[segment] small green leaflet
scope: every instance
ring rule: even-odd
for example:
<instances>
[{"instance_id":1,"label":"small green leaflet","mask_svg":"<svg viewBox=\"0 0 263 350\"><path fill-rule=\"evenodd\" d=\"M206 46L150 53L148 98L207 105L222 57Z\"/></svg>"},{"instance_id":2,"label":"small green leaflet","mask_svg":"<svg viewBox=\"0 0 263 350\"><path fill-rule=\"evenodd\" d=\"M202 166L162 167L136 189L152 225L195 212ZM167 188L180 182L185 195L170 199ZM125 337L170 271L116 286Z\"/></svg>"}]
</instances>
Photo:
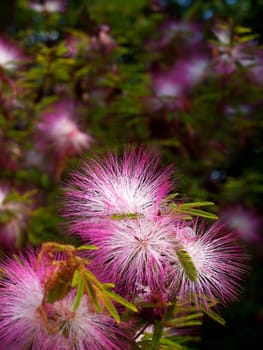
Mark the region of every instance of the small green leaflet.
<instances>
[{"instance_id":1,"label":"small green leaflet","mask_svg":"<svg viewBox=\"0 0 263 350\"><path fill-rule=\"evenodd\" d=\"M163 326L162 322L158 321L156 321L154 325L154 330L151 345L151 350L158 350L161 337L162 337L163 330Z\"/></svg>"},{"instance_id":2,"label":"small green leaflet","mask_svg":"<svg viewBox=\"0 0 263 350\"><path fill-rule=\"evenodd\" d=\"M193 282L195 282L197 278L197 271L195 266L191 258L184 248L183 249L179 244L176 251L176 252L178 259L180 263L183 268L185 273L189 279Z\"/></svg>"}]
</instances>

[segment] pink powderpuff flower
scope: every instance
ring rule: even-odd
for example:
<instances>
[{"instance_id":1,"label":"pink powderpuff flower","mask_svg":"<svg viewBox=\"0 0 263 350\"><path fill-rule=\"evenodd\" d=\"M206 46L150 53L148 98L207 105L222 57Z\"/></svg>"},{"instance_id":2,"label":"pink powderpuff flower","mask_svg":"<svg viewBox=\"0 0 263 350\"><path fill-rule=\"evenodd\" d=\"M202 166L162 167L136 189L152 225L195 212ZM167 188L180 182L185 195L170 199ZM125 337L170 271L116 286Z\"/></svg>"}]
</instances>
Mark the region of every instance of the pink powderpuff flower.
<instances>
[{"instance_id":1,"label":"pink powderpuff flower","mask_svg":"<svg viewBox=\"0 0 263 350\"><path fill-rule=\"evenodd\" d=\"M194 54L187 59L179 60L170 68L165 71L157 71L152 72L153 88L156 96L163 100L170 108L174 108L185 109L185 97L191 92L194 87L198 84L205 78L209 62L207 57L203 56L198 56Z\"/></svg>"},{"instance_id":2,"label":"pink powderpuff flower","mask_svg":"<svg viewBox=\"0 0 263 350\"><path fill-rule=\"evenodd\" d=\"M75 312L73 308L75 297L74 289L63 298L58 300L53 303L43 303L44 288L41 282L41 275L44 273L45 265L38 265L35 253L31 251L25 255L20 255L15 259L10 258L1 263L1 271L4 276L0 281L0 349L20 350L25 349L40 350L38 349L49 350L103 350L107 349L111 350L130 349L130 345L125 334L112 318L106 315L94 313L92 310L86 295L83 295L78 308Z\"/></svg>"},{"instance_id":3,"label":"pink powderpuff flower","mask_svg":"<svg viewBox=\"0 0 263 350\"><path fill-rule=\"evenodd\" d=\"M81 132L78 127L74 119L74 103L68 100L64 100L55 103L46 111L42 113L41 118L37 125L37 129L42 135L41 142L43 146L52 147L52 151L60 153L72 154L76 154L80 153L84 149L88 149L93 139L89 134Z\"/></svg>"},{"instance_id":4,"label":"pink powderpuff flower","mask_svg":"<svg viewBox=\"0 0 263 350\"><path fill-rule=\"evenodd\" d=\"M206 70L208 66L208 59L204 56L198 56L194 55L186 60L178 60L173 67L165 72L159 72L153 74L153 79L156 92L158 96L163 96L174 97L179 96L183 93L188 92L196 85L202 81L205 76Z\"/></svg>"},{"instance_id":5,"label":"pink powderpuff flower","mask_svg":"<svg viewBox=\"0 0 263 350\"><path fill-rule=\"evenodd\" d=\"M81 132L74 118L74 103L69 100L61 100L48 107L50 108L43 112L40 120L36 125L38 141L38 146L49 153L51 152L55 155L57 166L58 178L63 169L65 160L67 157L76 155L81 153L82 151L91 147L91 143L95 140L87 133Z\"/></svg>"},{"instance_id":6,"label":"pink powderpuff flower","mask_svg":"<svg viewBox=\"0 0 263 350\"><path fill-rule=\"evenodd\" d=\"M23 60L23 55L19 46L7 40L3 37L1 35L0 40L0 67L2 67L5 69L10 70L14 70L17 66L19 61Z\"/></svg>"},{"instance_id":7,"label":"pink powderpuff flower","mask_svg":"<svg viewBox=\"0 0 263 350\"><path fill-rule=\"evenodd\" d=\"M65 0L44 0L42 1L36 0L34 1L29 1L29 7L34 11L42 13L44 12L49 13L64 12L66 8L66 5Z\"/></svg>"},{"instance_id":8,"label":"pink powderpuff flower","mask_svg":"<svg viewBox=\"0 0 263 350\"><path fill-rule=\"evenodd\" d=\"M160 97L177 97L181 96L183 91L183 87L181 86L180 81L177 80L177 70L175 69L170 69L172 70L162 71L154 71L152 74L153 84L154 90L157 96Z\"/></svg>"},{"instance_id":9,"label":"pink powderpuff flower","mask_svg":"<svg viewBox=\"0 0 263 350\"><path fill-rule=\"evenodd\" d=\"M105 54L110 54L114 48L115 49L117 47L117 43L112 37L110 34L110 28L108 25L104 24L99 27L97 35L91 37L91 49L95 50L96 51L102 50Z\"/></svg>"},{"instance_id":10,"label":"pink powderpuff flower","mask_svg":"<svg viewBox=\"0 0 263 350\"><path fill-rule=\"evenodd\" d=\"M72 232L79 232L79 229L83 230L88 229L92 222L98 222L102 219L117 215L147 215L152 217L158 213L159 205L171 187L170 175L171 171L170 167L159 168L159 158L141 149L138 150L134 149L131 150L125 149L123 156L117 154L109 153L99 158L92 159L82 165L82 171L73 173L71 181L65 190L65 204L66 208L64 216L72 219Z\"/></svg>"},{"instance_id":11,"label":"pink powderpuff flower","mask_svg":"<svg viewBox=\"0 0 263 350\"><path fill-rule=\"evenodd\" d=\"M233 232L226 232L222 225L217 222L206 230L197 220L193 227L178 228L176 237L178 242L178 248L183 249L189 256L195 268L195 274L193 271L190 277L182 266L179 260L174 262L174 274L172 286L177 291L177 297L179 302L192 302L197 306L208 307L209 303L220 303L225 304L236 299L241 279L245 276L245 257L244 252L239 243L237 238Z\"/></svg>"},{"instance_id":12,"label":"pink powderpuff flower","mask_svg":"<svg viewBox=\"0 0 263 350\"><path fill-rule=\"evenodd\" d=\"M20 200L10 199L8 197L11 193L9 188L6 186L0 186L0 247L8 249L13 249L19 247L23 239L23 234L25 230L28 216L30 209L26 203Z\"/></svg>"},{"instance_id":13,"label":"pink powderpuff flower","mask_svg":"<svg viewBox=\"0 0 263 350\"><path fill-rule=\"evenodd\" d=\"M222 210L221 215L225 222L226 226L233 230L239 235L240 239L247 243L256 244L262 241L261 231L262 227L262 219L254 210L248 209L239 205L237 206L229 207Z\"/></svg>"},{"instance_id":14,"label":"pink powderpuff flower","mask_svg":"<svg viewBox=\"0 0 263 350\"><path fill-rule=\"evenodd\" d=\"M263 50L261 49L259 50L258 48L257 56L255 59L255 64L251 67L249 71L251 79L257 83L260 84L262 84L263 80Z\"/></svg>"},{"instance_id":15,"label":"pink powderpuff flower","mask_svg":"<svg viewBox=\"0 0 263 350\"><path fill-rule=\"evenodd\" d=\"M225 74L230 74L234 72L239 66L246 67L252 67L257 63L257 58L255 42L252 41L246 42L239 41L239 38L234 37L233 32L229 25L225 24L218 24L213 28L213 32L219 42L210 44L213 51L214 58L213 61L215 69L218 73Z\"/></svg>"},{"instance_id":16,"label":"pink powderpuff flower","mask_svg":"<svg viewBox=\"0 0 263 350\"><path fill-rule=\"evenodd\" d=\"M90 234L87 236L84 229L82 237L84 242L88 241L100 248L92 254L93 259L90 266L101 279L105 279L105 282L111 282L115 283L117 292L129 299L137 298L146 300L157 299L163 300L167 299L167 282L170 278L171 270L170 262L173 258L175 254L175 245L176 241L175 228L175 220L173 216L166 215L164 216L159 216L154 219L147 217L138 217L135 219L124 219L104 224L100 229L96 228L90 230Z\"/></svg>"}]
</instances>

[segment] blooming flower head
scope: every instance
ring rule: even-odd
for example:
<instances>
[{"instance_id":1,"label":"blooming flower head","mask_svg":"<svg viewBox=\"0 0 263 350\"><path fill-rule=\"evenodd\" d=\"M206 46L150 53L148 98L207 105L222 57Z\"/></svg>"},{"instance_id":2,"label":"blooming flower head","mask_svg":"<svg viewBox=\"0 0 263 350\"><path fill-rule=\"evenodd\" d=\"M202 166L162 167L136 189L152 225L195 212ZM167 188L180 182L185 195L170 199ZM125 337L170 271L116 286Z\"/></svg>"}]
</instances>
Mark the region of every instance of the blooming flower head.
<instances>
[{"instance_id":1,"label":"blooming flower head","mask_svg":"<svg viewBox=\"0 0 263 350\"><path fill-rule=\"evenodd\" d=\"M105 54L107 54L111 53L113 49L117 47L117 44L110 34L110 28L108 25L104 24L100 26L99 26L97 35L92 36L91 39L91 48L96 51L102 50Z\"/></svg>"},{"instance_id":2,"label":"blooming flower head","mask_svg":"<svg viewBox=\"0 0 263 350\"><path fill-rule=\"evenodd\" d=\"M178 294L178 300L184 302L190 301L194 303L198 306L207 306L210 302L215 303L219 302L224 304L235 299L236 299L240 281L245 273L244 257L244 253L240 246L236 237L232 232L225 232L223 227L218 222L206 230L200 223L196 222L193 228L188 226L178 229L176 237L177 238L179 251L186 253L190 259L192 267L190 272L185 269L180 262L182 255L177 254L178 260L174 265L174 285Z\"/></svg>"},{"instance_id":3,"label":"blooming flower head","mask_svg":"<svg viewBox=\"0 0 263 350\"><path fill-rule=\"evenodd\" d=\"M75 293L74 289L64 297L52 303L44 302L44 288L41 276L46 265L39 264L35 253L31 252L26 255L21 255L15 259L10 259L1 263L1 270L4 276L0 282L0 331L1 349L20 350L28 349L37 350L41 349L46 350L103 350L107 349L112 350L129 349L129 344L119 326L108 315L94 313L86 295L82 296L79 306L76 311L74 308Z\"/></svg>"},{"instance_id":4,"label":"blooming flower head","mask_svg":"<svg viewBox=\"0 0 263 350\"><path fill-rule=\"evenodd\" d=\"M245 208L241 206L235 206L233 207L225 208L221 214L224 219L226 226L235 231L243 241L250 243L257 243L262 240L261 231L262 224L262 220L256 212L250 209Z\"/></svg>"},{"instance_id":5,"label":"blooming flower head","mask_svg":"<svg viewBox=\"0 0 263 350\"><path fill-rule=\"evenodd\" d=\"M96 252L92 252L93 258L91 268L95 267L96 273L101 277L108 280L104 282L111 282L115 283L116 289L119 293L128 298L144 296L149 301L152 297L165 299L167 283L170 276L171 270L170 261L173 257L175 253L175 222L174 217L166 216L159 216L154 219L147 217L139 217L135 219L126 219L118 220L104 225L104 228L91 230L91 234L87 237L83 231L83 241L87 240L99 248Z\"/></svg>"},{"instance_id":6,"label":"blooming flower head","mask_svg":"<svg viewBox=\"0 0 263 350\"><path fill-rule=\"evenodd\" d=\"M11 198L7 198L11 195L11 191L7 187L1 186L0 189L0 246L6 248L10 249L15 248L20 245L21 241L23 237L23 233L26 227L26 223L29 209L25 202Z\"/></svg>"},{"instance_id":7,"label":"blooming flower head","mask_svg":"<svg viewBox=\"0 0 263 350\"><path fill-rule=\"evenodd\" d=\"M177 75L174 69L165 72L159 71L154 71L152 75L154 85L154 89L158 97L179 97L182 93L183 90L182 87L177 79Z\"/></svg>"},{"instance_id":8,"label":"blooming flower head","mask_svg":"<svg viewBox=\"0 0 263 350\"><path fill-rule=\"evenodd\" d=\"M76 122L74 119L74 103L68 100L65 100L54 103L47 111L42 112L41 118L37 125L38 138L40 139L39 144L43 149L52 149L52 151L60 155L73 155L78 154L85 149L89 149L92 141L93 141L92 137L87 133L80 131Z\"/></svg>"},{"instance_id":9,"label":"blooming flower head","mask_svg":"<svg viewBox=\"0 0 263 350\"><path fill-rule=\"evenodd\" d=\"M65 0L46 0L42 1L30 1L29 3L29 7L33 10L37 12L45 12L49 13L64 12L65 10L66 5Z\"/></svg>"},{"instance_id":10,"label":"blooming flower head","mask_svg":"<svg viewBox=\"0 0 263 350\"><path fill-rule=\"evenodd\" d=\"M245 67L249 67L255 65L257 56L256 53L256 47L254 42L250 41L243 42L234 32L233 28L226 24L222 24L218 23L213 29L213 32L217 39L219 43L212 43L211 46L213 51L214 59L214 64L215 68L218 73L227 74L231 74L236 70L239 65Z\"/></svg>"},{"instance_id":11,"label":"blooming flower head","mask_svg":"<svg viewBox=\"0 0 263 350\"><path fill-rule=\"evenodd\" d=\"M157 97L163 99L167 98L166 104L168 104L171 108L175 108L184 109L185 105L185 98L192 90L196 85L200 83L205 76L206 71L208 64L208 59L204 56L197 56L194 54L185 59L181 59L176 62L172 67L166 70L157 70L152 72L153 88Z\"/></svg>"},{"instance_id":12,"label":"blooming flower head","mask_svg":"<svg viewBox=\"0 0 263 350\"><path fill-rule=\"evenodd\" d=\"M206 57L198 56L193 55L186 60L178 60L174 66L170 69L162 72L158 71L153 73L153 79L156 92L158 96L164 96L173 97L180 96L183 92L187 92L197 84L204 78L206 69L208 64L208 60Z\"/></svg>"},{"instance_id":13,"label":"blooming flower head","mask_svg":"<svg viewBox=\"0 0 263 350\"><path fill-rule=\"evenodd\" d=\"M157 214L159 204L170 189L171 185L170 178L170 168L159 169L159 160L156 156L148 154L142 150L131 149L133 150L125 150L123 156L113 153L109 153L99 158L88 161L83 166L81 172L73 173L72 179L69 185L66 189L65 197L66 197L65 203L66 207L65 216L73 219L73 231L78 232L80 227L84 230L89 227L90 223L108 217L116 215L144 215L153 216Z\"/></svg>"},{"instance_id":14,"label":"blooming flower head","mask_svg":"<svg viewBox=\"0 0 263 350\"><path fill-rule=\"evenodd\" d=\"M17 62L21 60L22 58L22 54L20 48L16 45L15 44L8 41L2 37L0 37L0 66L1 66L5 69L12 70L16 68L17 64Z\"/></svg>"}]
</instances>

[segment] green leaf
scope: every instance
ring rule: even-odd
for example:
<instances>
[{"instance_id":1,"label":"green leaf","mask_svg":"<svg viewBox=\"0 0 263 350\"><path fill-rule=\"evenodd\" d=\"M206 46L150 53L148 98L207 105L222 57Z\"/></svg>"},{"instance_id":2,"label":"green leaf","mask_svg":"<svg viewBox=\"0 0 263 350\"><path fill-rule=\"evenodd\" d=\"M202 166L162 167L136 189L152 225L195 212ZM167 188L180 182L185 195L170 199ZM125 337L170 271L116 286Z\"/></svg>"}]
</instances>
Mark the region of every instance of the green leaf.
<instances>
[{"instance_id":1,"label":"green leaf","mask_svg":"<svg viewBox=\"0 0 263 350\"><path fill-rule=\"evenodd\" d=\"M177 192L178 193L173 193L167 196L166 196L165 200L168 201L172 200L177 197L178 197L179 193Z\"/></svg>"},{"instance_id":2,"label":"green leaf","mask_svg":"<svg viewBox=\"0 0 263 350\"><path fill-rule=\"evenodd\" d=\"M94 304L97 312L100 313L102 310L102 308L96 295L96 293L93 287L90 282L85 280L84 288L85 292Z\"/></svg>"},{"instance_id":3,"label":"green leaf","mask_svg":"<svg viewBox=\"0 0 263 350\"><path fill-rule=\"evenodd\" d=\"M178 259L180 263L183 268L185 273L189 279L193 282L194 282L197 280L197 276L198 276L196 268L191 258L184 248L178 245L176 252Z\"/></svg>"},{"instance_id":4,"label":"green leaf","mask_svg":"<svg viewBox=\"0 0 263 350\"><path fill-rule=\"evenodd\" d=\"M105 290L105 294L111 298L113 300L133 311L136 312L138 311L136 306L125 299L117 294L111 291Z\"/></svg>"},{"instance_id":5,"label":"green leaf","mask_svg":"<svg viewBox=\"0 0 263 350\"><path fill-rule=\"evenodd\" d=\"M78 283L77 290L74 302L73 309L75 311L77 311L78 308L84 292L84 280L81 278L80 278Z\"/></svg>"},{"instance_id":6,"label":"green leaf","mask_svg":"<svg viewBox=\"0 0 263 350\"><path fill-rule=\"evenodd\" d=\"M92 245L83 245L81 246L77 247L79 248L75 248L80 251L85 250L96 250L100 249L96 246Z\"/></svg>"},{"instance_id":7,"label":"green leaf","mask_svg":"<svg viewBox=\"0 0 263 350\"><path fill-rule=\"evenodd\" d=\"M138 215L137 213L129 213L125 214L113 214L109 217L114 220L130 219L135 219L139 216Z\"/></svg>"},{"instance_id":8,"label":"green leaf","mask_svg":"<svg viewBox=\"0 0 263 350\"><path fill-rule=\"evenodd\" d=\"M179 213L184 213L189 215L202 217L215 220L218 219L218 216L212 213L207 212L202 210L196 209L183 209L179 208L175 210Z\"/></svg>"},{"instance_id":9,"label":"green leaf","mask_svg":"<svg viewBox=\"0 0 263 350\"><path fill-rule=\"evenodd\" d=\"M247 42L255 39L259 37L259 35L257 34L252 34L248 35L238 38L238 42L241 43Z\"/></svg>"},{"instance_id":10,"label":"green leaf","mask_svg":"<svg viewBox=\"0 0 263 350\"><path fill-rule=\"evenodd\" d=\"M241 26L236 26L235 28L235 32L239 34L248 33L252 32L252 30L250 28Z\"/></svg>"},{"instance_id":11,"label":"green leaf","mask_svg":"<svg viewBox=\"0 0 263 350\"><path fill-rule=\"evenodd\" d=\"M118 312L115 307L111 301L106 295L106 293L104 293L104 296L103 294L102 299L106 308L108 311L113 317L117 323L120 323L120 317L118 313Z\"/></svg>"},{"instance_id":12,"label":"green leaf","mask_svg":"<svg viewBox=\"0 0 263 350\"><path fill-rule=\"evenodd\" d=\"M202 309L205 314L206 314L215 321L220 324L224 326L225 326L226 322L223 318L214 311L212 309L208 309L204 307L203 309Z\"/></svg>"},{"instance_id":13,"label":"green leaf","mask_svg":"<svg viewBox=\"0 0 263 350\"><path fill-rule=\"evenodd\" d=\"M180 204L180 208L186 209L196 207L207 206L214 205L214 203L210 201L202 201L200 202L192 202L188 203Z\"/></svg>"},{"instance_id":14,"label":"green leaf","mask_svg":"<svg viewBox=\"0 0 263 350\"><path fill-rule=\"evenodd\" d=\"M163 330L163 326L162 322L158 321L154 323L154 330L151 345L151 350L158 350L158 349L162 335Z\"/></svg>"},{"instance_id":15,"label":"green leaf","mask_svg":"<svg viewBox=\"0 0 263 350\"><path fill-rule=\"evenodd\" d=\"M201 317L203 316L203 313L199 312L192 313L194 314L180 316L168 321L169 322L165 323L165 326L172 327L189 327L199 325L203 324L202 323Z\"/></svg>"},{"instance_id":16,"label":"green leaf","mask_svg":"<svg viewBox=\"0 0 263 350\"><path fill-rule=\"evenodd\" d=\"M80 280L80 274L79 270L75 270L72 280L71 285L73 287L77 287Z\"/></svg>"}]
</instances>

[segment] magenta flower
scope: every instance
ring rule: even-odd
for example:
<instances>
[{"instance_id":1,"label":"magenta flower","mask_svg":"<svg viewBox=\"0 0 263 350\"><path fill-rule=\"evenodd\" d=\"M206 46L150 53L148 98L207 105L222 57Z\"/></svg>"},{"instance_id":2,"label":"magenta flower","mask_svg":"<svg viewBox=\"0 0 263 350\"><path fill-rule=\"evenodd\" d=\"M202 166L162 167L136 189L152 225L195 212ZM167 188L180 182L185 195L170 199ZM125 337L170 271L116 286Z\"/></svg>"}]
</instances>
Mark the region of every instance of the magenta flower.
<instances>
[{"instance_id":1,"label":"magenta flower","mask_svg":"<svg viewBox=\"0 0 263 350\"><path fill-rule=\"evenodd\" d=\"M2 37L0 37L0 64L4 69L13 70L17 67L18 62L22 60L23 56L21 51L18 45L15 45L15 44L8 41Z\"/></svg>"},{"instance_id":2,"label":"magenta flower","mask_svg":"<svg viewBox=\"0 0 263 350\"><path fill-rule=\"evenodd\" d=\"M219 42L210 44L213 50L214 58L213 63L217 72L223 74L230 74L234 72L239 66L246 67L252 67L257 63L256 47L254 42L250 41L242 42L232 31L229 25L225 24L218 24L213 28L213 32Z\"/></svg>"},{"instance_id":3,"label":"magenta flower","mask_svg":"<svg viewBox=\"0 0 263 350\"><path fill-rule=\"evenodd\" d=\"M154 86L157 96L162 97L176 97L190 91L196 85L201 82L205 75L208 64L208 59L204 56L199 56L193 55L186 60L178 60L172 68L166 71L159 71L153 73L153 78Z\"/></svg>"},{"instance_id":4,"label":"magenta flower","mask_svg":"<svg viewBox=\"0 0 263 350\"><path fill-rule=\"evenodd\" d=\"M106 54L112 53L110 52L117 47L117 43L112 37L110 34L110 28L107 24L103 24L98 28L98 32L97 35L91 37L91 49L97 51L101 50Z\"/></svg>"},{"instance_id":5,"label":"magenta flower","mask_svg":"<svg viewBox=\"0 0 263 350\"><path fill-rule=\"evenodd\" d=\"M30 208L26 204L20 200L10 199L8 197L11 193L8 187L1 186L0 189L0 247L4 248L11 249L19 247L23 239L23 234L26 227L27 219Z\"/></svg>"},{"instance_id":6,"label":"magenta flower","mask_svg":"<svg viewBox=\"0 0 263 350\"><path fill-rule=\"evenodd\" d=\"M41 277L44 272L45 266L37 264L36 256L32 251L25 256L20 255L17 259L9 259L1 264L1 270L4 275L0 282L0 331L1 349L20 350L28 349L37 350L41 349L46 350L57 350L61 349L70 350L110 350L129 349L130 346L124 333L119 326L115 323L113 319L106 315L94 313L90 304L85 294L81 299L80 304L76 311L73 310L75 292L72 291L65 297L52 303L43 303L44 292L44 288L41 282Z\"/></svg>"},{"instance_id":7,"label":"magenta flower","mask_svg":"<svg viewBox=\"0 0 263 350\"><path fill-rule=\"evenodd\" d=\"M185 59L179 60L170 68L166 70L159 70L153 71L152 75L153 85L153 89L157 97L163 100L167 106L171 109L185 109L185 99L196 85L200 83L205 78L208 66L208 59L204 56L199 56L192 54L189 58Z\"/></svg>"},{"instance_id":8,"label":"magenta flower","mask_svg":"<svg viewBox=\"0 0 263 350\"><path fill-rule=\"evenodd\" d=\"M74 156L91 147L91 143L95 140L87 133L81 132L74 118L75 114L73 101L63 100L53 104L50 108L42 113L40 121L36 124L38 141L38 146L48 153L52 153L55 157L56 165L56 178L59 179L62 171L64 170L66 159L70 156Z\"/></svg>"},{"instance_id":9,"label":"magenta flower","mask_svg":"<svg viewBox=\"0 0 263 350\"><path fill-rule=\"evenodd\" d=\"M233 207L225 208L221 214L224 219L226 226L236 232L242 240L248 243L257 243L261 242L262 238L261 234L262 226L262 218L253 210L245 208L241 206L235 206Z\"/></svg>"},{"instance_id":10,"label":"magenta flower","mask_svg":"<svg viewBox=\"0 0 263 350\"><path fill-rule=\"evenodd\" d=\"M52 151L54 151L63 154L63 153L70 154L79 154L82 150L90 148L90 145L93 139L88 133L81 132L78 127L74 119L74 106L73 102L66 100L55 103L46 111L41 115L41 119L37 125L37 129L39 132L39 136L42 136L40 142L44 146L48 147L52 147Z\"/></svg>"},{"instance_id":11,"label":"magenta flower","mask_svg":"<svg viewBox=\"0 0 263 350\"><path fill-rule=\"evenodd\" d=\"M245 271L244 258L244 253L240 246L236 237L233 233L226 233L221 225L217 223L213 225L207 230L196 221L193 228L189 227L179 228L176 236L179 247L185 251L191 259L195 270L188 275L179 260L174 262L174 277L173 288L177 289L178 296L178 300L182 302L193 301L197 306L201 305L206 306L211 302L219 302L224 304L233 300L237 297L240 281L244 275Z\"/></svg>"},{"instance_id":12,"label":"magenta flower","mask_svg":"<svg viewBox=\"0 0 263 350\"><path fill-rule=\"evenodd\" d=\"M126 150L122 156L110 153L97 159L91 160L83 165L82 172L73 174L71 182L66 190L66 198L65 203L66 207L65 216L72 219L72 226L73 232L79 232L80 227L82 232L89 228L90 224L103 218L118 215L123 215L132 214L153 216L157 214L159 205L164 197L170 189L171 183L169 178L170 174L170 168L159 169L159 160L156 156L150 155L143 151L134 149L130 151Z\"/></svg>"},{"instance_id":13,"label":"magenta flower","mask_svg":"<svg viewBox=\"0 0 263 350\"><path fill-rule=\"evenodd\" d=\"M170 262L173 258L175 253L175 219L167 215L164 216L159 216L154 219L146 217L140 217L136 219L129 219L117 220L108 224L104 222L104 228L90 230L91 234L87 236L85 230L82 235L83 241L87 240L99 248L95 253L92 253L93 257L91 268L94 268L99 277L107 282L114 282L118 292L128 298L139 296L143 293L148 300L153 296L160 296L165 299L167 282L170 277L171 269Z\"/></svg>"},{"instance_id":14,"label":"magenta flower","mask_svg":"<svg viewBox=\"0 0 263 350\"><path fill-rule=\"evenodd\" d=\"M66 5L65 0L46 0L42 1L29 1L29 4L28 4L31 9L37 12L45 12L49 13L64 12L66 8Z\"/></svg>"},{"instance_id":15,"label":"magenta flower","mask_svg":"<svg viewBox=\"0 0 263 350\"><path fill-rule=\"evenodd\" d=\"M180 81L177 80L177 73L176 69L170 69L172 70L164 71L154 71L152 75L152 76L154 87L155 92L158 97L177 97L181 96L183 91L183 87L181 86Z\"/></svg>"}]
</instances>

